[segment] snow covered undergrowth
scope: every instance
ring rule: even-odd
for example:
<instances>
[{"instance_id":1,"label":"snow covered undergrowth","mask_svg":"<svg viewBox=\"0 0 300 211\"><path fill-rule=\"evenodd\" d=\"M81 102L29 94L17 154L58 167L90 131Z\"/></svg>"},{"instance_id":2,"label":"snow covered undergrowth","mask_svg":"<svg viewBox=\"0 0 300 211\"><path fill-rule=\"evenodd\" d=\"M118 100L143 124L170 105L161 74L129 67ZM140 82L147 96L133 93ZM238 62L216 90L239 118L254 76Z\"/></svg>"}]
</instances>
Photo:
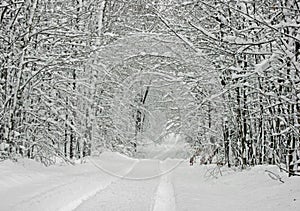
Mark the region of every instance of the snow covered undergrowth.
<instances>
[{"instance_id":1,"label":"snow covered undergrowth","mask_svg":"<svg viewBox=\"0 0 300 211\"><path fill-rule=\"evenodd\" d=\"M132 159L116 153L105 152L98 158L89 158L86 163L73 166L66 165L45 167L33 161L27 160L21 160L16 163L9 161L0 162L0 210L71 210L75 209L84 210L152 210L158 211L187 210L300 210L300 177L295 177L288 178L286 174L279 171L277 167L271 166L258 166L242 171L222 167L221 171L214 165L201 166L199 165L189 166L188 161L177 159L168 159L163 161L155 160L142 160ZM278 180L276 175L280 176L282 181Z\"/></svg>"}]
</instances>

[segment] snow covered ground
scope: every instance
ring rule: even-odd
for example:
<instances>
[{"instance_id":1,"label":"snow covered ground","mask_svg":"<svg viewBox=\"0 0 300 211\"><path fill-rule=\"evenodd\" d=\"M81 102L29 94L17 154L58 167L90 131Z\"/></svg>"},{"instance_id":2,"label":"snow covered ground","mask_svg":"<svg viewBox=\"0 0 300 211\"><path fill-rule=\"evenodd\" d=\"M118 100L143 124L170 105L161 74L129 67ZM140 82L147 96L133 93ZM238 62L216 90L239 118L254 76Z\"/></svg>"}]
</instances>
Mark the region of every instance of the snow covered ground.
<instances>
[{"instance_id":1,"label":"snow covered ground","mask_svg":"<svg viewBox=\"0 0 300 211\"><path fill-rule=\"evenodd\" d=\"M219 168L215 166L197 166L189 168L183 165L177 168L172 174L171 178L176 196L176 206L177 210L263 210L300 210L300 178L287 178L286 174L279 171L277 167L267 166L257 166L247 170L242 171L238 170L234 171L225 167L220 171L224 176L220 176ZM276 177L278 175L284 183L280 182ZM214 177L218 174L218 178Z\"/></svg>"},{"instance_id":2,"label":"snow covered ground","mask_svg":"<svg viewBox=\"0 0 300 211\"><path fill-rule=\"evenodd\" d=\"M135 160L126 158L118 154L106 153L99 158L94 158L86 163L73 166L54 166L47 168L33 161L27 160L22 160L16 164L8 160L0 163L0 211L9 210L72 210L78 206L82 201L92 196L100 190L104 189L119 178L105 173L94 165L95 162L100 166L109 171L114 175L122 176L127 174L132 168L137 161Z\"/></svg>"},{"instance_id":3,"label":"snow covered ground","mask_svg":"<svg viewBox=\"0 0 300 211\"><path fill-rule=\"evenodd\" d=\"M289 178L275 167L269 166L259 166L243 171L224 167L220 169L214 165L202 166L197 165L189 166L188 161L177 159L167 159L163 161L154 159L132 159L117 153L105 152L98 158L88 158L86 163L73 166L61 165L46 168L33 161L27 160L21 160L17 163L9 161L0 162L0 211L21 210L127 210L153 210L157 211L190 210L300 210L300 178L296 177ZM281 177L283 182L277 179L277 175Z\"/></svg>"}]
</instances>

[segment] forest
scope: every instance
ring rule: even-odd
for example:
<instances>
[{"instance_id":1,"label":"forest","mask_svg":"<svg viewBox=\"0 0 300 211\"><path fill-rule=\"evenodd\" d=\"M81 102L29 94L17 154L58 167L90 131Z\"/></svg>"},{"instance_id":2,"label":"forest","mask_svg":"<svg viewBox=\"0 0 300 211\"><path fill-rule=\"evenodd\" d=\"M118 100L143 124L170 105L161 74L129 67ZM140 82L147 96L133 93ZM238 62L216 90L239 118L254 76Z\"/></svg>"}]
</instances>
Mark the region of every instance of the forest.
<instances>
[{"instance_id":1,"label":"forest","mask_svg":"<svg viewBox=\"0 0 300 211\"><path fill-rule=\"evenodd\" d=\"M70 164L75 159L102 152L105 148L133 156L139 152L139 146L150 140L159 143L164 136L171 133L181 134L189 145L191 155L199 157L204 164L213 162L223 165L245 167L251 165L269 164L278 166L290 176L299 175L300 153L299 139L300 135L300 1L294 0L143 0L1 0L0 5L0 160L24 158L36 159L46 165L54 164L57 156Z\"/></svg>"}]
</instances>

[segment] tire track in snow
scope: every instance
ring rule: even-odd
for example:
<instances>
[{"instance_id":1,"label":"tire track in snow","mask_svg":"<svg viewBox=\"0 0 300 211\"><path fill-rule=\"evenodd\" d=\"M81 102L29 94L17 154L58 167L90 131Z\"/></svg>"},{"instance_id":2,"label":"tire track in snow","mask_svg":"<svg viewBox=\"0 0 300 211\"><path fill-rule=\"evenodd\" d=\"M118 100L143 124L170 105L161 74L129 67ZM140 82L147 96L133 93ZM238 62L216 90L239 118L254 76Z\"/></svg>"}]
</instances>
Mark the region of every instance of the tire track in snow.
<instances>
[{"instance_id":1,"label":"tire track in snow","mask_svg":"<svg viewBox=\"0 0 300 211\"><path fill-rule=\"evenodd\" d=\"M175 211L176 209L176 204L174 190L173 186L170 180L169 175L171 173L167 173L162 176L155 195L155 199L153 207L153 211ZM160 161L160 168L161 172L165 172L167 168L168 164L174 164L170 160Z\"/></svg>"},{"instance_id":2,"label":"tire track in snow","mask_svg":"<svg viewBox=\"0 0 300 211\"><path fill-rule=\"evenodd\" d=\"M83 201L89 198L106 188L117 180L119 180L119 178L108 175L90 166L86 172L79 171L79 174L75 170L66 175L64 174L59 174L49 178L49 186L45 186L46 182L40 183L42 182L28 184L20 189L20 192L24 193L22 198L17 197L15 203L6 210L22 210L26 211L39 210L58 210L65 211L72 210L79 206ZM132 170L137 163L137 161L129 165L129 162L122 162L117 165L118 169L114 169L121 175L126 175ZM35 190L32 195L30 191L31 187ZM30 190L27 194L26 190Z\"/></svg>"},{"instance_id":3,"label":"tire track in snow","mask_svg":"<svg viewBox=\"0 0 300 211\"><path fill-rule=\"evenodd\" d=\"M9 209L14 210L38 210L40 205L47 201L51 198L55 198L55 196L59 193L67 192L65 191L68 190L68 187L71 186L77 182L75 181L79 178L72 178L70 181L64 182L49 188L50 189L43 190L42 192L38 192L28 198L24 199L20 201ZM59 178L55 178L54 181L56 180L59 181ZM51 210L51 208L46 208L46 210ZM38 185L39 187L39 184L35 184L33 185Z\"/></svg>"},{"instance_id":4,"label":"tire track in snow","mask_svg":"<svg viewBox=\"0 0 300 211\"><path fill-rule=\"evenodd\" d=\"M78 207L83 203L89 199L93 197L99 193L99 192L103 191L118 180L120 180L124 177L130 172L131 172L133 168L137 165L138 161L137 160L124 174L123 172L123 176L121 176L115 177L117 179L113 180L112 180L108 183L104 185L100 186L99 186L93 190L88 193L87 193L79 198L69 203L65 206L59 209L59 211L70 211L74 210Z\"/></svg>"}]
</instances>

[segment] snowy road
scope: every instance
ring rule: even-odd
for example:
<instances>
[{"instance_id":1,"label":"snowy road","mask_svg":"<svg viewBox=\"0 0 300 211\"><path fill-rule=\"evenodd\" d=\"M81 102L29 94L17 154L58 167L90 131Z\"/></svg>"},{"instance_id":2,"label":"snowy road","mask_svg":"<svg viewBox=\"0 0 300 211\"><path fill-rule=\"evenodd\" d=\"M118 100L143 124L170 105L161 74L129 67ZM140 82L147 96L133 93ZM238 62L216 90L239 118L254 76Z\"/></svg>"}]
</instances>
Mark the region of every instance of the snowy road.
<instances>
[{"instance_id":1,"label":"snowy road","mask_svg":"<svg viewBox=\"0 0 300 211\"><path fill-rule=\"evenodd\" d=\"M15 163L8 161L0 163L0 211L22 210L35 211L44 210L48 211L94 210L109 211L118 210L131 211L140 210L163 211L224 210L300 210L300 178L289 178L275 166L259 166L243 171L234 168L230 169L225 167L221 169L213 165L203 166L197 165L189 166L188 162L178 159L169 159L162 161L151 159L134 159L115 153L103 153L100 157L89 159L86 163L73 166L55 166L48 168L43 167L33 161L25 160ZM273 172L281 177L284 183L270 177L269 172Z\"/></svg>"},{"instance_id":2,"label":"snowy road","mask_svg":"<svg viewBox=\"0 0 300 211\"><path fill-rule=\"evenodd\" d=\"M106 188L98 193L94 196L80 205L76 210L86 210L119 211L123 210L126 211L130 210L134 211L145 210L152 210L153 205L155 201L155 193L159 183L160 178L155 176L160 175L160 168L159 161L151 160L140 160L131 171L127 174L125 179L120 179L116 181Z\"/></svg>"}]
</instances>

